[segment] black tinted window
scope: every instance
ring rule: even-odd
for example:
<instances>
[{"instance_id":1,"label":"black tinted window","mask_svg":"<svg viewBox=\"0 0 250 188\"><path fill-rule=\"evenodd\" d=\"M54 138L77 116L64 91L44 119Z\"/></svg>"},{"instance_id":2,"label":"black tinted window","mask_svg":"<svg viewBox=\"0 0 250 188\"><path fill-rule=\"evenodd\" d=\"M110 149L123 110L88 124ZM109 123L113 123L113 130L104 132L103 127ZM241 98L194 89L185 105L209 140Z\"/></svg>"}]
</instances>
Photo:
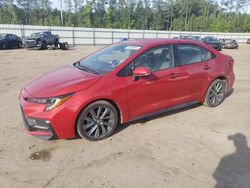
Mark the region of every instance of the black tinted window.
<instances>
[{"instance_id":1,"label":"black tinted window","mask_svg":"<svg viewBox=\"0 0 250 188\"><path fill-rule=\"evenodd\" d=\"M176 45L174 46L176 61L176 66L188 65L189 64L200 62L202 61L201 53L200 48L199 46L186 44L182 44L180 45Z\"/></svg>"}]
</instances>

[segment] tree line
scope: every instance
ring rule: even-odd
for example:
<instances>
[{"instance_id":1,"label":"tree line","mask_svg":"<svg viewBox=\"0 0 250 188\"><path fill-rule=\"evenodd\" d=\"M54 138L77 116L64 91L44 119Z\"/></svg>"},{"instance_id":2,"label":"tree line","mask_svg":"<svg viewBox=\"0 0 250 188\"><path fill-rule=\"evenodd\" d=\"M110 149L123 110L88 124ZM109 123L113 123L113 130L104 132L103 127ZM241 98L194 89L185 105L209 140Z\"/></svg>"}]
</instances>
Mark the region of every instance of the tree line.
<instances>
[{"instance_id":1,"label":"tree line","mask_svg":"<svg viewBox=\"0 0 250 188\"><path fill-rule=\"evenodd\" d=\"M250 6L249 0L161 0L62 0L65 7L62 12L63 18L61 20L61 11L51 6L52 4L50 0L0 0L0 24L13 24L34 25L69 26L82 27L105 28L137 29L148 30L168 30L191 31L231 32L250 32L250 16L247 12L247 7Z\"/></svg>"}]
</instances>

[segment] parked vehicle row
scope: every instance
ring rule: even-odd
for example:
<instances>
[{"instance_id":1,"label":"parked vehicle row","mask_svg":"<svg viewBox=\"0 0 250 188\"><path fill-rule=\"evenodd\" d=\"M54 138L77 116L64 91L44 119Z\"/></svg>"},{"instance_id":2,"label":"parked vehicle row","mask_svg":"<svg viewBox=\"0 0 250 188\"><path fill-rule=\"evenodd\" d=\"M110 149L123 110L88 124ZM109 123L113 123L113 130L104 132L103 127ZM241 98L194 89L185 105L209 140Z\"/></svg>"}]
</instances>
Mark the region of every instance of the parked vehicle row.
<instances>
[{"instance_id":1,"label":"parked vehicle row","mask_svg":"<svg viewBox=\"0 0 250 188\"><path fill-rule=\"evenodd\" d=\"M185 35L183 36L184 35L177 37L173 37L176 39L184 39L198 41L203 42L219 51L223 49L238 49L239 47L239 46L236 40L228 38L224 39L219 39L215 37L211 36L207 36L203 38L202 38L199 36ZM247 44L250 44L250 39L248 39L247 42Z\"/></svg>"},{"instance_id":2,"label":"parked vehicle row","mask_svg":"<svg viewBox=\"0 0 250 188\"><path fill-rule=\"evenodd\" d=\"M0 34L0 47L1 49L20 48L24 47L28 49L32 48L33 49L47 49L49 45L50 46L54 46L55 48L59 48L65 50L67 50L69 47L68 43L63 43L59 42L59 37L58 35L54 35L49 31L45 31L43 32L39 32L31 34L31 36L22 40L21 37L19 37L13 34Z\"/></svg>"}]
</instances>

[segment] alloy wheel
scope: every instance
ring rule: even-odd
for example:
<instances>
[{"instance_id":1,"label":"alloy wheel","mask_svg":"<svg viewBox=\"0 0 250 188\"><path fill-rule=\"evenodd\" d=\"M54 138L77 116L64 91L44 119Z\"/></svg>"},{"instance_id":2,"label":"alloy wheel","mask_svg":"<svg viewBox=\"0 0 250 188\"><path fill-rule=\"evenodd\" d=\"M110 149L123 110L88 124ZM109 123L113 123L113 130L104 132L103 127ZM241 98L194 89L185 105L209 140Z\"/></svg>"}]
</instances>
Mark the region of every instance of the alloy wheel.
<instances>
[{"instance_id":1,"label":"alloy wheel","mask_svg":"<svg viewBox=\"0 0 250 188\"><path fill-rule=\"evenodd\" d=\"M90 140L99 140L107 137L112 134L116 127L118 121L117 120L117 113L114 107L109 103L105 101L99 101L101 102L97 102L97 104L93 104L89 106L85 109L81 115L80 120L78 123L78 132L81 136L86 138Z\"/></svg>"},{"instance_id":2,"label":"alloy wheel","mask_svg":"<svg viewBox=\"0 0 250 188\"><path fill-rule=\"evenodd\" d=\"M208 95L208 98L207 99L210 105L212 106L216 106L218 105L224 100L226 88L226 84L225 81L221 80L217 80L219 81L214 82L210 88Z\"/></svg>"}]
</instances>

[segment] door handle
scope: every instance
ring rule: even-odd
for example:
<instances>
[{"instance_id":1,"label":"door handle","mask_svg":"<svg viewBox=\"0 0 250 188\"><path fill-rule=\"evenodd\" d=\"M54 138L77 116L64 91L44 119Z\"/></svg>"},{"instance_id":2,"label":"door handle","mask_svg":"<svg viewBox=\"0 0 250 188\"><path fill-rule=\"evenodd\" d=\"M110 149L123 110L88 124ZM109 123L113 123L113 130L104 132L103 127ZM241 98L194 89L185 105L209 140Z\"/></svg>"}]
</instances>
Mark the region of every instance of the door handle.
<instances>
[{"instance_id":1,"label":"door handle","mask_svg":"<svg viewBox=\"0 0 250 188\"><path fill-rule=\"evenodd\" d=\"M169 75L170 80L171 79L176 79L174 78L178 77L178 74L172 73Z\"/></svg>"},{"instance_id":2,"label":"door handle","mask_svg":"<svg viewBox=\"0 0 250 188\"><path fill-rule=\"evenodd\" d=\"M206 70L212 69L211 68L211 66L207 65L205 65L203 69Z\"/></svg>"}]
</instances>

